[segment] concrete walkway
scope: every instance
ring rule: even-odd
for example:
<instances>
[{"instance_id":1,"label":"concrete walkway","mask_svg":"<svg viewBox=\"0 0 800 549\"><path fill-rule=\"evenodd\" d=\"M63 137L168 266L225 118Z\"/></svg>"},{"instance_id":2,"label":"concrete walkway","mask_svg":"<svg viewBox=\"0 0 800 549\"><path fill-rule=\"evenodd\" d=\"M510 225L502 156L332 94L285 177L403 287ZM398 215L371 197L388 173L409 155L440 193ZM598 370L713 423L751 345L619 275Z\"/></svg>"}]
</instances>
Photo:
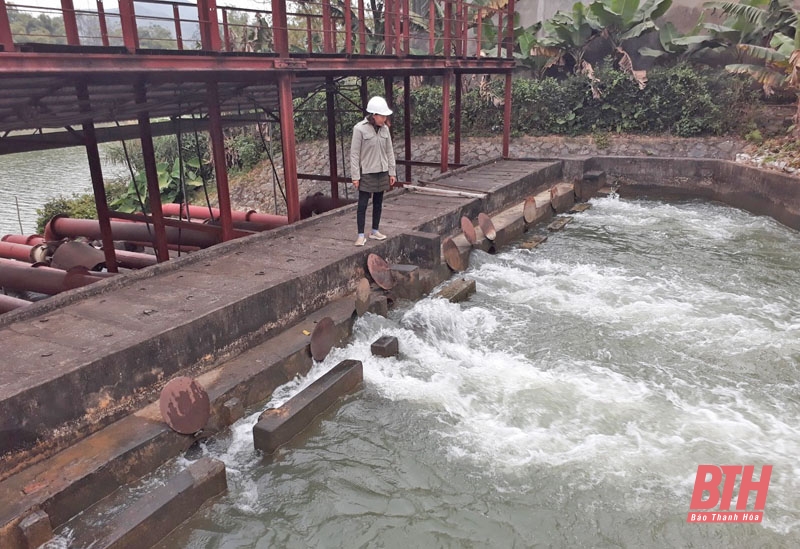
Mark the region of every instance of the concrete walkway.
<instances>
[{"instance_id":1,"label":"concrete walkway","mask_svg":"<svg viewBox=\"0 0 800 549\"><path fill-rule=\"evenodd\" d=\"M449 175L436 183L490 194L484 199L450 198L402 192L387 195L381 230L391 237L383 242L369 241L364 248L355 247L355 205L273 231L240 239L157 266L72 291L0 317L0 479L33 464L157 398L161 386L177 374L196 375L236 355L348 292L365 274L367 254L375 253L394 263L411 263L427 269L440 265L440 236L456 232L462 214L474 219L479 212L493 212L553 183L561 174L561 164L523 161L498 161Z\"/></svg>"}]
</instances>

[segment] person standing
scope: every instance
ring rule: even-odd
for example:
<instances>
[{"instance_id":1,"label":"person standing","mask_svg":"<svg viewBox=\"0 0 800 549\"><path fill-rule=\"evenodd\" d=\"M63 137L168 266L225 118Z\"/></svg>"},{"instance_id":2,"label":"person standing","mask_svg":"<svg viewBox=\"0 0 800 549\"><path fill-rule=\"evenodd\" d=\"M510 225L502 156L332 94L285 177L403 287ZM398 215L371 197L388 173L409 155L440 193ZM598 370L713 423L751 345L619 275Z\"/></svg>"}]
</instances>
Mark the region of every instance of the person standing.
<instances>
[{"instance_id":1,"label":"person standing","mask_svg":"<svg viewBox=\"0 0 800 549\"><path fill-rule=\"evenodd\" d=\"M357 224L358 236L355 242L355 246L364 246L367 239L365 233L366 211L371 196L372 198L372 224L369 239L383 240L387 237L379 231L384 191L388 191L396 183L396 164L391 137L387 121L392 112L384 98L376 96L370 99L366 107L367 117L354 126L350 153L351 175L353 184L359 192L357 215Z\"/></svg>"}]
</instances>

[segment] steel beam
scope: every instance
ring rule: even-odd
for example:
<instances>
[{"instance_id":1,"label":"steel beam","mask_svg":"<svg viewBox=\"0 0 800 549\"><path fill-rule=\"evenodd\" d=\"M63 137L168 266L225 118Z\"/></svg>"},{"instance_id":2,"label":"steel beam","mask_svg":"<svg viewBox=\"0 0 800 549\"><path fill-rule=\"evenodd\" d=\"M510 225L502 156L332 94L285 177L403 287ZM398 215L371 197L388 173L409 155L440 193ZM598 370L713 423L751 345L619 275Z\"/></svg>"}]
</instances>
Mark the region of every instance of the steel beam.
<instances>
[{"instance_id":1,"label":"steel beam","mask_svg":"<svg viewBox=\"0 0 800 549\"><path fill-rule=\"evenodd\" d=\"M404 115L404 141L405 149L404 154L406 163L405 166L405 181L410 182L411 180L411 130L411 118L410 89L411 85L409 76L405 76L403 85Z\"/></svg>"},{"instance_id":2,"label":"steel beam","mask_svg":"<svg viewBox=\"0 0 800 549\"><path fill-rule=\"evenodd\" d=\"M295 138L293 103L291 82L293 77L292 73L285 73L280 76L278 81L280 121L282 148L282 153L284 168L284 177L287 205L287 214L290 224L300 220L298 179L297 174L296 143Z\"/></svg>"},{"instance_id":3,"label":"steel beam","mask_svg":"<svg viewBox=\"0 0 800 549\"><path fill-rule=\"evenodd\" d=\"M64 24L67 41L67 45L80 45L80 41L75 11L73 3L73 0L61 0L62 15Z\"/></svg>"},{"instance_id":4,"label":"steel beam","mask_svg":"<svg viewBox=\"0 0 800 549\"><path fill-rule=\"evenodd\" d=\"M442 80L442 115L441 140L440 171L443 173L448 171L449 151L449 137L450 115L450 83L452 75L452 71L446 71Z\"/></svg>"},{"instance_id":5,"label":"steel beam","mask_svg":"<svg viewBox=\"0 0 800 549\"><path fill-rule=\"evenodd\" d=\"M216 0L198 0L197 4L202 50L211 51L221 51L221 42L217 12Z\"/></svg>"},{"instance_id":6,"label":"steel beam","mask_svg":"<svg viewBox=\"0 0 800 549\"><path fill-rule=\"evenodd\" d=\"M15 49L13 41L13 35L11 30L7 7L6 6L5 0L0 0L0 46L4 52L13 52Z\"/></svg>"},{"instance_id":7,"label":"steel beam","mask_svg":"<svg viewBox=\"0 0 800 549\"><path fill-rule=\"evenodd\" d=\"M454 163L459 164L461 161L461 132L462 118L461 114L462 106L462 91L463 77L460 73L455 75L455 93L454 116L454 130L455 134L454 139Z\"/></svg>"},{"instance_id":8,"label":"steel beam","mask_svg":"<svg viewBox=\"0 0 800 549\"><path fill-rule=\"evenodd\" d=\"M331 196L335 205L338 206L339 198L338 165L336 142L335 98L336 93L334 81L331 76L326 79L326 108L329 166L331 181ZM344 158L342 162L347 162Z\"/></svg>"},{"instance_id":9,"label":"steel beam","mask_svg":"<svg viewBox=\"0 0 800 549\"><path fill-rule=\"evenodd\" d=\"M169 255L161 205L160 191L152 135L150 127L150 119L148 111L141 111L138 116L138 120L140 132L140 138L144 163L148 194L155 235L153 240L158 262L169 261ZM145 85L143 83L136 86L137 103L146 103Z\"/></svg>"},{"instance_id":10,"label":"steel beam","mask_svg":"<svg viewBox=\"0 0 800 549\"><path fill-rule=\"evenodd\" d=\"M209 121L209 137L211 141L214 167L216 177L222 234L223 241L232 240L233 236L233 229L230 196L228 182L224 140L219 102L217 82L208 82L207 94Z\"/></svg>"},{"instance_id":11,"label":"steel beam","mask_svg":"<svg viewBox=\"0 0 800 549\"><path fill-rule=\"evenodd\" d=\"M504 109L504 124L503 137L502 154L503 158L509 158L510 142L511 110L512 88L512 72L507 72L505 80Z\"/></svg>"},{"instance_id":12,"label":"steel beam","mask_svg":"<svg viewBox=\"0 0 800 549\"><path fill-rule=\"evenodd\" d=\"M271 0L272 10L272 18L273 40L274 51L281 57L285 58L289 56L288 19L287 20L286 0Z\"/></svg>"},{"instance_id":13,"label":"steel beam","mask_svg":"<svg viewBox=\"0 0 800 549\"><path fill-rule=\"evenodd\" d=\"M134 53L139 47L139 42L134 5L134 0L119 0L118 4L121 28L123 36L123 42L125 47L130 53Z\"/></svg>"}]
</instances>

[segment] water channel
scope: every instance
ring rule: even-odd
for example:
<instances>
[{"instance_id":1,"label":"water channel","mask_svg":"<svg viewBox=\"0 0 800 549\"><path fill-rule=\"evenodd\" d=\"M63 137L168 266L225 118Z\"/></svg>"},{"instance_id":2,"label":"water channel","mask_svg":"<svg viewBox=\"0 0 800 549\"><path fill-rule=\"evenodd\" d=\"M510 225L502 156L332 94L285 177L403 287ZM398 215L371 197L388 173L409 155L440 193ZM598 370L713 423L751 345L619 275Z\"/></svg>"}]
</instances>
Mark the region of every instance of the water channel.
<instances>
[{"instance_id":1,"label":"water channel","mask_svg":"<svg viewBox=\"0 0 800 549\"><path fill-rule=\"evenodd\" d=\"M532 252L512 247L494 256L474 251L467 277L477 280L477 294L461 305L430 298L393 310L389 318L367 315L357 322L352 342L334 352L306 378L280 388L270 404L277 406L338 361L352 357L364 361L365 387L274 458L265 460L253 451L252 431L258 412L236 423L228 436L209 443L202 451L226 462L229 492L161 542L159 549L358 547L423 548L454 547L800 547L800 381L800 235L772 220L714 204L695 202L676 204L603 198ZM764 521L759 524L686 524L686 517L698 464L773 465ZM383 334L400 338L401 358L372 358L368 345Z\"/></svg>"},{"instance_id":2,"label":"water channel","mask_svg":"<svg viewBox=\"0 0 800 549\"><path fill-rule=\"evenodd\" d=\"M90 192L92 188L85 148L79 147L65 148L7 155L0 155L0 236L20 233L20 222L24 234L34 234L36 230L37 209L41 208L48 200L61 196L69 198L74 194ZM104 160L102 165L105 179L126 175L126 166L112 164Z\"/></svg>"}]
</instances>

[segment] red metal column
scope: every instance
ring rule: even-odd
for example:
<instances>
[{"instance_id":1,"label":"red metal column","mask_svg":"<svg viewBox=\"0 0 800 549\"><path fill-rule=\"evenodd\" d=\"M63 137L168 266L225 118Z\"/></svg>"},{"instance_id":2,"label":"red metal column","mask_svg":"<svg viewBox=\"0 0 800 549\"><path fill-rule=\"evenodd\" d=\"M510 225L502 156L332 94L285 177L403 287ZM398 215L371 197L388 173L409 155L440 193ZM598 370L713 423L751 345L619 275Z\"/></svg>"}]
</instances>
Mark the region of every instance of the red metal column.
<instances>
[{"instance_id":1,"label":"red metal column","mask_svg":"<svg viewBox=\"0 0 800 549\"><path fill-rule=\"evenodd\" d=\"M179 7L177 4L173 4L173 17L175 29L177 46L178 50L183 50L182 32L181 25L181 21Z\"/></svg>"},{"instance_id":2,"label":"red metal column","mask_svg":"<svg viewBox=\"0 0 800 549\"><path fill-rule=\"evenodd\" d=\"M393 51L394 39L394 0L384 0L384 46L386 55L391 55Z\"/></svg>"},{"instance_id":3,"label":"red metal column","mask_svg":"<svg viewBox=\"0 0 800 549\"><path fill-rule=\"evenodd\" d=\"M331 13L331 9L330 0L323 0L322 5L323 33L323 49L324 53L333 53L334 50L332 42L332 27L333 23Z\"/></svg>"},{"instance_id":4,"label":"red metal column","mask_svg":"<svg viewBox=\"0 0 800 549\"><path fill-rule=\"evenodd\" d=\"M214 167L216 177L222 235L222 241L234 239L229 187L228 182L224 140L217 82L208 82L207 87L207 95L209 122L208 132L211 142Z\"/></svg>"},{"instance_id":5,"label":"red metal column","mask_svg":"<svg viewBox=\"0 0 800 549\"><path fill-rule=\"evenodd\" d=\"M223 8L222 10L223 32L225 48L226 51L232 51L232 46L230 34L230 30L228 22L227 13L227 9Z\"/></svg>"},{"instance_id":6,"label":"red metal column","mask_svg":"<svg viewBox=\"0 0 800 549\"><path fill-rule=\"evenodd\" d=\"M403 32L403 54L408 56L410 49L410 28L411 22L410 9L410 5L409 0L403 0L404 19Z\"/></svg>"},{"instance_id":7,"label":"red metal column","mask_svg":"<svg viewBox=\"0 0 800 549\"><path fill-rule=\"evenodd\" d=\"M367 77L362 76L360 80L360 88L361 104L362 114L366 107L368 99L368 92Z\"/></svg>"},{"instance_id":8,"label":"red metal column","mask_svg":"<svg viewBox=\"0 0 800 549\"><path fill-rule=\"evenodd\" d=\"M455 136L454 137L454 163L458 165L461 161L461 132L462 118L461 114L462 104L462 85L463 75L459 73L455 75L455 101L454 110L455 114L454 125Z\"/></svg>"},{"instance_id":9,"label":"red metal column","mask_svg":"<svg viewBox=\"0 0 800 549\"><path fill-rule=\"evenodd\" d=\"M366 36L365 17L365 13L364 0L358 0L359 35L359 54L364 55L366 54Z\"/></svg>"},{"instance_id":10,"label":"red metal column","mask_svg":"<svg viewBox=\"0 0 800 549\"><path fill-rule=\"evenodd\" d=\"M444 57L451 57L451 34L452 14L453 12L451 0L444 0L444 19L443 23L444 27L444 37L443 41L444 47Z\"/></svg>"},{"instance_id":11,"label":"red metal column","mask_svg":"<svg viewBox=\"0 0 800 549\"><path fill-rule=\"evenodd\" d=\"M335 207L339 205L338 163L337 160L336 137L335 102L335 87L333 77L326 77L326 102L327 124L329 160L329 165L331 180L331 195Z\"/></svg>"},{"instance_id":12,"label":"red metal column","mask_svg":"<svg viewBox=\"0 0 800 549\"><path fill-rule=\"evenodd\" d=\"M345 50L348 55L353 53L353 44L352 27L352 15L351 0L345 0L344 11L345 39Z\"/></svg>"},{"instance_id":13,"label":"red metal column","mask_svg":"<svg viewBox=\"0 0 800 549\"><path fill-rule=\"evenodd\" d=\"M169 256L165 228L161 206L160 193L156 163L149 116L148 111L142 111L137 116L138 120L148 193L155 234L154 245L158 262L169 261ZM146 103L146 97L145 84L137 84L136 89L137 103Z\"/></svg>"},{"instance_id":14,"label":"red metal column","mask_svg":"<svg viewBox=\"0 0 800 549\"><path fill-rule=\"evenodd\" d=\"M61 0L62 13L66 36L68 45L80 45L80 41L74 5L72 0Z\"/></svg>"},{"instance_id":15,"label":"red metal column","mask_svg":"<svg viewBox=\"0 0 800 549\"><path fill-rule=\"evenodd\" d=\"M136 24L136 18L134 8L134 0L119 0L118 5L119 9L120 23L123 36L123 42L127 50L133 53L139 46L138 30Z\"/></svg>"},{"instance_id":16,"label":"red metal column","mask_svg":"<svg viewBox=\"0 0 800 549\"><path fill-rule=\"evenodd\" d=\"M272 10L273 38L274 50L282 57L289 57L288 27L286 5L286 0L271 0Z\"/></svg>"},{"instance_id":17,"label":"red metal column","mask_svg":"<svg viewBox=\"0 0 800 549\"><path fill-rule=\"evenodd\" d=\"M216 0L198 0L198 14L202 49L209 51L220 51L221 47L221 41L218 22Z\"/></svg>"},{"instance_id":18,"label":"red metal column","mask_svg":"<svg viewBox=\"0 0 800 549\"><path fill-rule=\"evenodd\" d=\"M511 108L512 75L509 71L506 75L505 85L504 106L504 119L503 142L503 149L502 154L503 158L509 158L510 140Z\"/></svg>"},{"instance_id":19,"label":"red metal column","mask_svg":"<svg viewBox=\"0 0 800 549\"><path fill-rule=\"evenodd\" d=\"M450 83L452 71L446 71L443 76L442 89L442 117L441 140L441 156L440 165L442 173L448 171L449 151L449 137L450 115Z\"/></svg>"},{"instance_id":20,"label":"red metal column","mask_svg":"<svg viewBox=\"0 0 800 549\"><path fill-rule=\"evenodd\" d=\"M2 47L3 51L10 52L15 50L13 42L13 36L11 30L9 17L5 2L5 0L0 0L0 46ZM363 0L359 1L363 3Z\"/></svg>"},{"instance_id":21,"label":"red metal column","mask_svg":"<svg viewBox=\"0 0 800 549\"><path fill-rule=\"evenodd\" d=\"M101 160L93 121L89 119L83 123L84 138L98 219L102 235L103 251L104 251L106 267L109 272L118 272L116 256L110 222L110 212L104 185ZM80 84L77 88L78 99L81 104L81 110L86 111L90 110L88 90L86 84Z\"/></svg>"},{"instance_id":22,"label":"red metal column","mask_svg":"<svg viewBox=\"0 0 800 549\"><path fill-rule=\"evenodd\" d=\"M405 169L405 182L411 182L411 161L412 157L411 152L411 112L410 91L411 84L409 76L404 76L404 131L405 158L406 162Z\"/></svg>"},{"instance_id":23,"label":"red metal column","mask_svg":"<svg viewBox=\"0 0 800 549\"><path fill-rule=\"evenodd\" d=\"M102 45L106 47L110 45L107 26L104 8L102 0L97 0L97 8L99 25L101 36Z\"/></svg>"},{"instance_id":24,"label":"red metal column","mask_svg":"<svg viewBox=\"0 0 800 549\"><path fill-rule=\"evenodd\" d=\"M284 171L287 205L287 214L290 224L300 220L296 151L292 90L291 86L293 75L287 72L279 74L278 81L280 122Z\"/></svg>"},{"instance_id":25,"label":"red metal column","mask_svg":"<svg viewBox=\"0 0 800 549\"><path fill-rule=\"evenodd\" d=\"M509 59L513 58L513 51L515 42L514 37L514 24L515 2L514 0L508 0L508 19L507 23L508 27L507 31L508 45L507 56Z\"/></svg>"}]
</instances>

